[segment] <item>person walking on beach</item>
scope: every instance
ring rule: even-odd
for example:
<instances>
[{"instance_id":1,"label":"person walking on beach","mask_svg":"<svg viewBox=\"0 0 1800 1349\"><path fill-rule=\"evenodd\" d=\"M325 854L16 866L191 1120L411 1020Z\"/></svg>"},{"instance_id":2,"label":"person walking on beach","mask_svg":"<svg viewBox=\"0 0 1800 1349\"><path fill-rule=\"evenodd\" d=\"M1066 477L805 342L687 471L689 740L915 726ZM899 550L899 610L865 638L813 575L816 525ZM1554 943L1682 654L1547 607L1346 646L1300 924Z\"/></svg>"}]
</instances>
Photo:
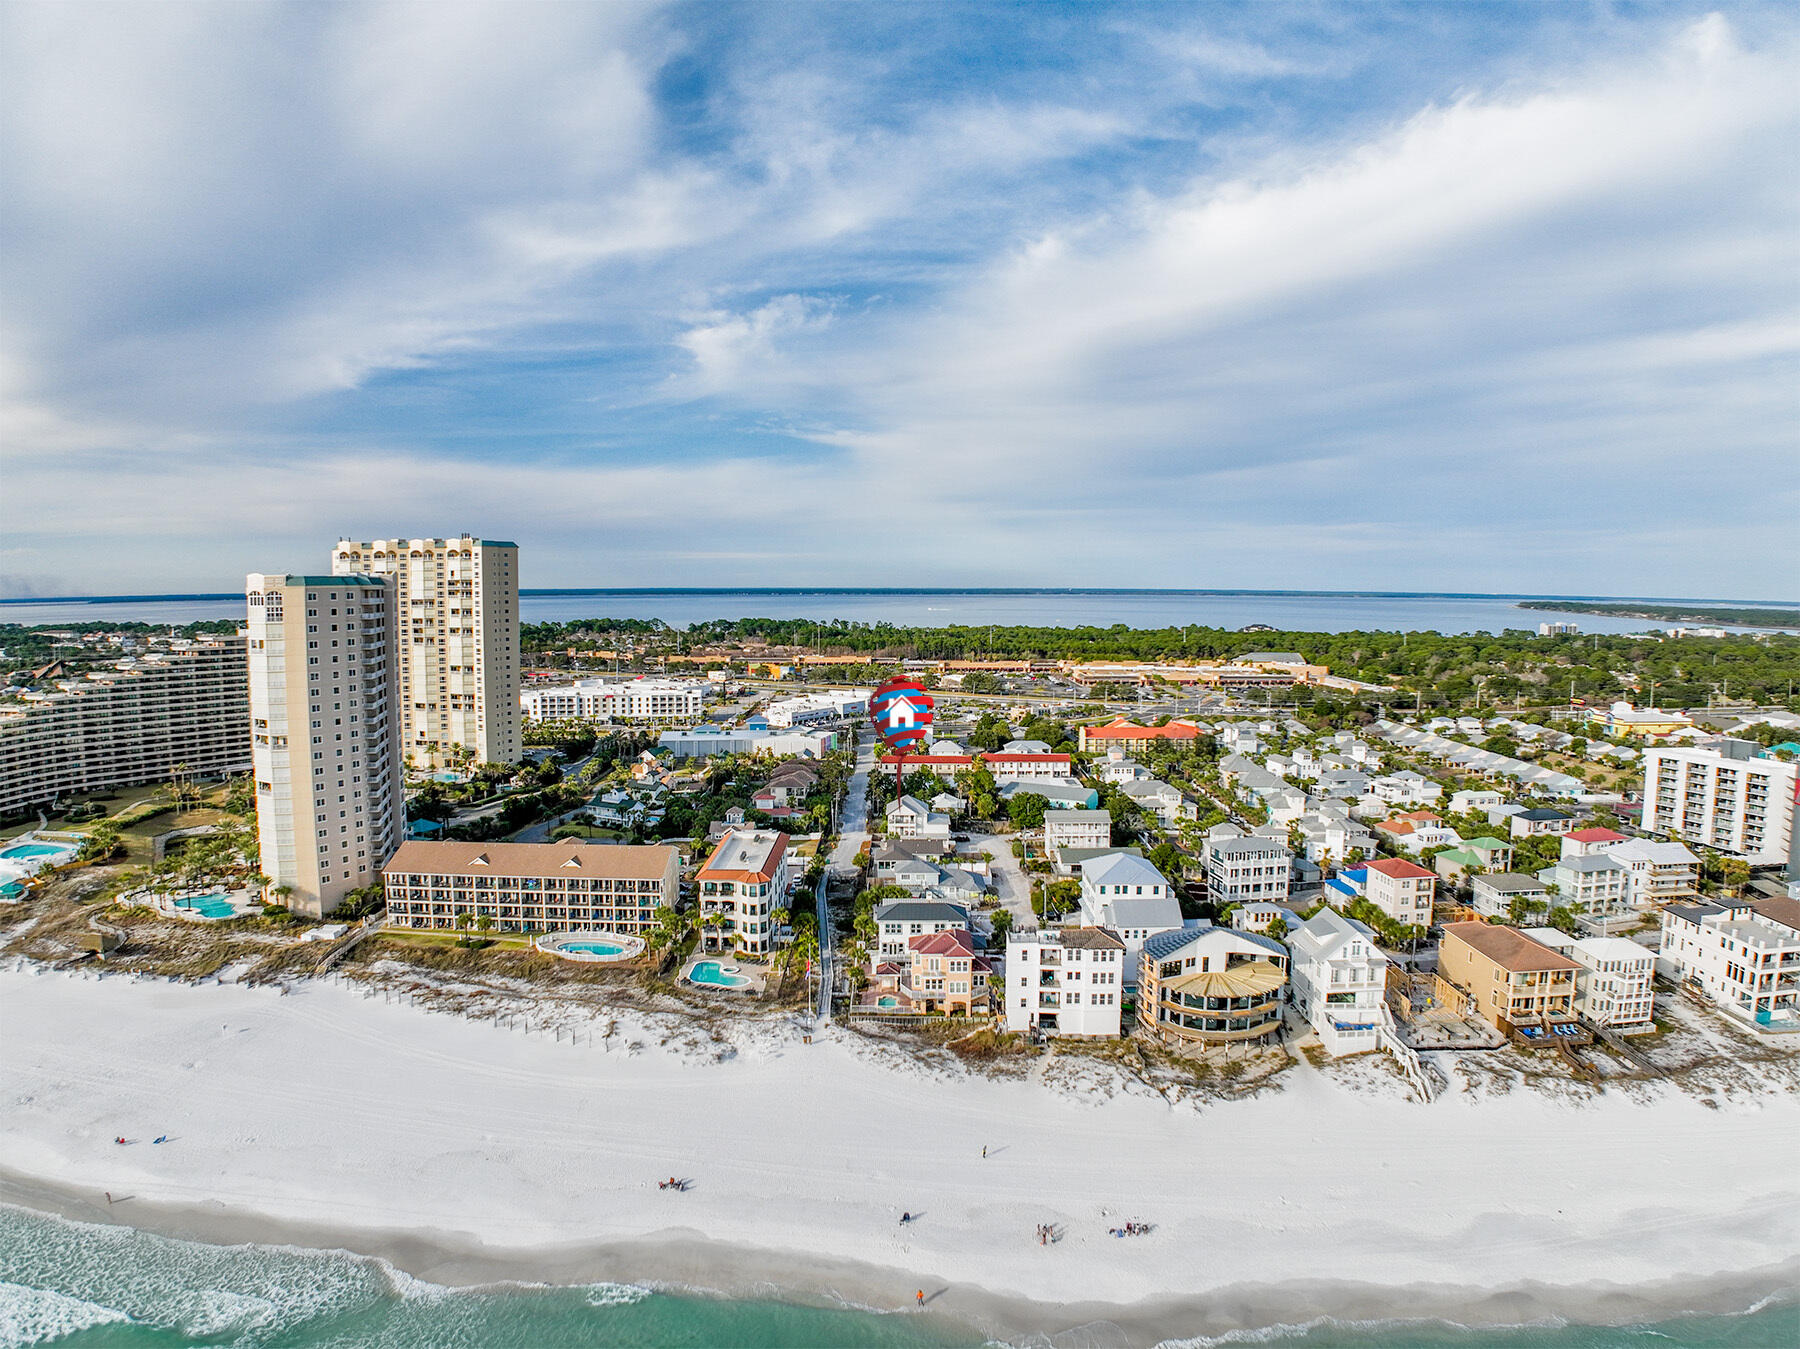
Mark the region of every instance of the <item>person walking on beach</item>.
<instances>
[{"instance_id":1,"label":"person walking on beach","mask_svg":"<svg viewBox=\"0 0 1800 1349\"><path fill-rule=\"evenodd\" d=\"M987 1145L983 1145L981 1155L984 1160L988 1157L988 1149Z\"/></svg>"},{"instance_id":2,"label":"person walking on beach","mask_svg":"<svg viewBox=\"0 0 1800 1349\"><path fill-rule=\"evenodd\" d=\"M107 1203L111 1206L114 1203L113 1198L110 1192L104 1192Z\"/></svg>"},{"instance_id":3,"label":"person walking on beach","mask_svg":"<svg viewBox=\"0 0 1800 1349\"><path fill-rule=\"evenodd\" d=\"M925 1300L922 1289L916 1291L916 1305L923 1307Z\"/></svg>"}]
</instances>

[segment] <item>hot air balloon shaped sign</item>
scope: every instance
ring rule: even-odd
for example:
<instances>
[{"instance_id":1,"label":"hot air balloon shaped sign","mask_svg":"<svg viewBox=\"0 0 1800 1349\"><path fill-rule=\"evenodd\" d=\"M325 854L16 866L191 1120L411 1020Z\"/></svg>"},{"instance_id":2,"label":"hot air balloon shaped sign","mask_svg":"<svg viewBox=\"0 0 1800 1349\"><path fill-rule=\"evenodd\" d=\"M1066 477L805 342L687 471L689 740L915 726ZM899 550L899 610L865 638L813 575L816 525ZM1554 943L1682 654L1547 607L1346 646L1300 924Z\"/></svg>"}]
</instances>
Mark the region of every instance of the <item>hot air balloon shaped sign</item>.
<instances>
[{"instance_id":1,"label":"hot air balloon shaped sign","mask_svg":"<svg viewBox=\"0 0 1800 1349\"><path fill-rule=\"evenodd\" d=\"M934 702L916 679L902 676L886 680L873 691L868 704L871 720L878 735L889 748L903 756L921 745L932 722Z\"/></svg>"}]
</instances>

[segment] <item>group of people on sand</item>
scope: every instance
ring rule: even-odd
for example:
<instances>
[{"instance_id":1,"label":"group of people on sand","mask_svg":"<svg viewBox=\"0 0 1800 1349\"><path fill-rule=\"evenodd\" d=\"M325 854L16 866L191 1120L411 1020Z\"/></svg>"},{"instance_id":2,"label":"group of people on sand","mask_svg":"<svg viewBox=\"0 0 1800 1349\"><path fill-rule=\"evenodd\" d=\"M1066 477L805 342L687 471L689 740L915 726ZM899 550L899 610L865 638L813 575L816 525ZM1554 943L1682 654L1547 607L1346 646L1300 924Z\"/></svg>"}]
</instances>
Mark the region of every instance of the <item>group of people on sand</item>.
<instances>
[{"instance_id":1,"label":"group of people on sand","mask_svg":"<svg viewBox=\"0 0 1800 1349\"><path fill-rule=\"evenodd\" d=\"M160 1135L150 1141L154 1144L162 1144L169 1141L169 1135ZM118 1145L129 1145L132 1141L123 1136L116 1136L114 1142Z\"/></svg>"},{"instance_id":2,"label":"group of people on sand","mask_svg":"<svg viewBox=\"0 0 1800 1349\"><path fill-rule=\"evenodd\" d=\"M1047 1245L1057 1239L1055 1228L1053 1224L1038 1224L1036 1231L1039 1245Z\"/></svg>"},{"instance_id":3,"label":"group of people on sand","mask_svg":"<svg viewBox=\"0 0 1800 1349\"><path fill-rule=\"evenodd\" d=\"M1119 1238L1147 1234L1151 1229L1149 1224L1135 1221L1128 1221L1123 1226L1109 1229L1110 1235Z\"/></svg>"},{"instance_id":4,"label":"group of people on sand","mask_svg":"<svg viewBox=\"0 0 1800 1349\"><path fill-rule=\"evenodd\" d=\"M671 1177L666 1180L658 1182L659 1190L675 1190L683 1193L691 1184L690 1180Z\"/></svg>"}]
</instances>

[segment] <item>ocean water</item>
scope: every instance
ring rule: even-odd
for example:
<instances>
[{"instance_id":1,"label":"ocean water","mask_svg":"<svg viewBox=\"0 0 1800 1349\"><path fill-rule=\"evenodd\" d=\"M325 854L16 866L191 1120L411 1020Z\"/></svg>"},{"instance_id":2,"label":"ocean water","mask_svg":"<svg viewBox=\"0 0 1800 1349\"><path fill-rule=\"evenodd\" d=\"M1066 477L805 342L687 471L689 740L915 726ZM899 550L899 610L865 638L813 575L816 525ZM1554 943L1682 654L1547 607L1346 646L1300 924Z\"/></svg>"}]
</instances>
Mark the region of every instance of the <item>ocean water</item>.
<instances>
[{"instance_id":1,"label":"ocean water","mask_svg":"<svg viewBox=\"0 0 1800 1349\"><path fill-rule=\"evenodd\" d=\"M0 1206L0 1347L55 1345L78 1349L187 1349L191 1346L240 1346L264 1349L610 1349L667 1347L937 1349L995 1343L930 1316L813 1308L773 1302L676 1296L612 1284L560 1287L507 1285L453 1290L414 1279L379 1261L345 1253L249 1246L221 1247L169 1239L128 1228L86 1224ZM1276 1327L1215 1338L1171 1336L1169 1346L1278 1343L1309 1349L1616 1349L1656 1345L1711 1349L1789 1349L1800 1342L1800 1308L1790 1301L1731 1316L1698 1317L1642 1326L1602 1328L1568 1325L1472 1330L1439 1323Z\"/></svg>"},{"instance_id":2,"label":"ocean water","mask_svg":"<svg viewBox=\"0 0 1800 1349\"><path fill-rule=\"evenodd\" d=\"M1177 627L1189 624L1233 630L1256 623L1287 631L1434 631L1447 634L1534 628L1541 621L1573 621L1588 633L1639 632L1656 625L1641 620L1519 609L1520 598L1609 598L1468 594L1198 590L970 590L728 589L523 591L519 608L526 623L600 617L657 619L679 628L714 619L764 617L885 622L906 626L980 625ZM34 601L0 601L0 622L35 624L128 621L175 623L244 617L243 597L231 596L124 596Z\"/></svg>"}]
</instances>

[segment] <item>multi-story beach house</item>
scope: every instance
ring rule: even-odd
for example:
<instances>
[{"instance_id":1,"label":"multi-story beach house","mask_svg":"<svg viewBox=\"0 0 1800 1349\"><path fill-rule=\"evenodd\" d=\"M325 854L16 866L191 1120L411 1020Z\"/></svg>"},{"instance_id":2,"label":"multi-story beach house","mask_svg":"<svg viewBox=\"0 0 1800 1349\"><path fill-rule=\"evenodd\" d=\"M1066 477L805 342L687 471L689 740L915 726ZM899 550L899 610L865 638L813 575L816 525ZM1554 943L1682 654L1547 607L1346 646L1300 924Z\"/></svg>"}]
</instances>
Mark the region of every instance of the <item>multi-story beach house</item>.
<instances>
[{"instance_id":1,"label":"multi-story beach house","mask_svg":"<svg viewBox=\"0 0 1800 1349\"><path fill-rule=\"evenodd\" d=\"M1800 762L1775 758L1753 741L1724 738L1689 748L1656 748L1645 750L1642 825L1644 831L1665 834L1691 845L1715 849L1760 865L1800 865L1800 838L1795 829L1796 796L1800 789Z\"/></svg>"},{"instance_id":2,"label":"multi-story beach house","mask_svg":"<svg viewBox=\"0 0 1800 1349\"><path fill-rule=\"evenodd\" d=\"M1208 926L1156 934L1142 943L1136 1001L1139 1026L1147 1033L1165 1041L1198 1046L1249 1042L1264 1043L1279 1037L1282 1020L1282 991L1287 981L1288 950L1272 938Z\"/></svg>"},{"instance_id":3,"label":"multi-story beach house","mask_svg":"<svg viewBox=\"0 0 1800 1349\"><path fill-rule=\"evenodd\" d=\"M1400 923L1423 927L1430 926L1437 877L1433 872L1416 863L1401 859L1377 859L1367 863L1363 895L1369 902Z\"/></svg>"},{"instance_id":4,"label":"multi-story beach house","mask_svg":"<svg viewBox=\"0 0 1800 1349\"><path fill-rule=\"evenodd\" d=\"M889 836L898 839L947 839L951 832L951 820L949 815L931 810L928 804L910 795L902 795L886 808L885 817Z\"/></svg>"},{"instance_id":5,"label":"multi-story beach house","mask_svg":"<svg viewBox=\"0 0 1800 1349\"><path fill-rule=\"evenodd\" d=\"M252 574L247 577L249 708L261 872L270 878L270 893L296 912L317 917L333 912L350 892L373 885L405 833L404 792L393 658L396 630L393 581L385 577Z\"/></svg>"},{"instance_id":6,"label":"multi-story beach house","mask_svg":"<svg viewBox=\"0 0 1800 1349\"><path fill-rule=\"evenodd\" d=\"M250 770L252 760L246 639L241 635L176 640L103 669L57 682L0 707L0 816L14 815L81 795L170 780L173 775L213 779Z\"/></svg>"},{"instance_id":7,"label":"multi-story beach house","mask_svg":"<svg viewBox=\"0 0 1800 1349\"><path fill-rule=\"evenodd\" d=\"M1204 863L1209 895L1216 906L1262 900L1275 901L1288 897L1291 882L1292 856L1284 842L1259 835L1243 835L1230 826L1221 825L1209 832L1204 844Z\"/></svg>"},{"instance_id":8,"label":"multi-story beach house","mask_svg":"<svg viewBox=\"0 0 1800 1349\"><path fill-rule=\"evenodd\" d=\"M1534 876L1504 872L1473 876L1470 883L1471 905L1485 918L1511 919L1515 902L1519 903L1522 913L1547 912L1550 898L1544 882Z\"/></svg>"},{"instance_id":9,"label":"multi-story beach house","mask_svg":"<svg viewBox=\"0 0 1800 1349\"><path fill-rule=\"evenodd\" d=\"M962 905L937 900L899 900L876 907L873 916L877 932L877 957L884 959L896 959L904 956L912 938L955 929L966 929L969 925L969 910Z\"/></svg>"},{"instance_id":10,"label":"multi-story beach house","mask_svg":"<svg viewBox=\"0 0 1800 1349\"><path fill-rule=\"evenodd\" d=\"M1289 969L1294 1006L1318 1035L1322 1047L1334 1057L1376 1050L1382 1021L1388 961L1368 927L1326 906L1286 935L1286 942L1292 957Z\"/></svg>"},{"instance_id":11,"label":"multi-story beach house","mask_svg":"<svg viewBox=\"0 0 1800 1349\"><path fill-rule=\"evenodd\" d=\"M1128 985L1134 981L1138 954L1146 937L1180 928L1183 924L1180 905L1165 877L1149 861L1134 853L1118 851L1082 863L1079 906L1080 920L1083 925L1109 928L1124 943L1127 954L1125 963Z\"/></svg>"},{"instance_id":12,"label":"multi-story beach house","mask_svg":"<svg viewBox=\"0 0 1800 1349\"><path fill-rule=\"evenodd\" d=\"M1577 978L1581 967L1573 960L1538 943L1516 929L1482 922L1451 923L1444 926L1435 985L1438 998L1450 1007L1477 1015L1509 1035L1516 1029L1541 1030L1553 1024L1573 1021Z\"/></svg>"},{"instance_id":13,"label":"multi-story beach house","mask_svg":"<svg viewBox=\"0 0 1800 1349\"><path fill-rule=\"evenodd\" d=\"M988 979L992 967L986 957L976 949L972 933L966 927L955 927L909 937L899 954L873 956L871 984L864 994L864 1004L888 1011L928 1014L968 1015L987 1010L991 1000Z\"/></svg>"},{"instance_id":14,"label":"multi-story beach house","mask_svg":"<svg viewBox=\"0 0 1800 1349\"><path fill-rule=\"evenodd\" d=\"M1700 861L1684 844L1641 839L1628 840L1605 848L1605 855L1626 869L1627 904L1638 909L1649 909L1689 899L1697 895Z\"/></svg>"},{"instance_id":15,"label":"multi-story beach house","mask_svg":"<svg viewBox=\"0 0 1800 1349\"><path fill-rule=\"evenodd\" d=\"M1040 1030L1051 1034L1088 1038L1118 1038L1121 1028L1121 1009L1127 981L1125 943L1104 927L1066 926L1009 934L1006 952L1006 984L1003 1010L1008 1031Z\"/></svg>"},{"instance_id":16,"label":"multi-story beach house","mask_svg":"<svg viewBox=\"0 0 1800 1349\"><path fill-rule=\"evenodd\" d=\"M1603 852L1579 856L1564 857L1552 866L1539 872L1539 879L1556 888L1556 903L1580 913L1596 915L1620 914L1627 906L1628 873L1625 867Z\"/></svg>"},{"instance_id":17,"label":"multi-story beach house","mask_svg":"<svg viewBox=\"0 0 1800 1349\"><path fill-rule=\"evenodd\" d=\"M735 829L725 834L696 875L694 889L699 908L703 950L739 950L750 955L767 955L773 948L772 911L784 906L791 866L786 833Z\"/></svg>"},{"instance_id":18,"label":"multi-story beach house","mask_svg":"<svg viewBox=\"0 0 1800 1349\"><path fill-rule=\"evenodd\" d=\"M1524 935L1576 962L1581 967L1576 976L1576 1013L1596 1024L1625 1035L1653 1031L1653 984L1656 956L1650 949L1620 937L1572 937L1555 928L1541 927L1526 929Z\"/></svg>"},{"instance_id":19,"label":"multi-story beach house","mask_svg":"<svg viewBox=\"0 0 1800 1349\"><path fill-rule=\"evenodd\" d=\"M655 679L608 680L595 678L559 685L538 685L525 689L518 698L526 722L569 720L642 723L692 722L703 715L706 687L702 682Z\"/></svg>"},{"instance_id":20,"label":"multi-story beach house","mask_svg":"<svg viewBox=\"0 0 1800 1349\"><path fill-rule=\"evenodd\" d=\"M518 545L464 537L339 541L332 554L333 575L378 575L393 579L398 615L398 725L403 756L419 769L441 767L465 755L482 762L515 763L521 759Z\"/></svg>"},{"instance_id":21,"label":"multi-story beach house","mask_svg":"<svg viewBox=\"0 0 1800 1349\"><path fill-rule=\"evenodd\" d=\"M1661 939L1657 957L1658 971L1675 982L1703 993L1728 1014L1761 1031L1800 1031L1800 900L1788 897L1668 906L1663 910Z\"/></svg>"},{"instance_id":22,"label":"multi-story beach house","mask_svg":"<svg viewBox=\"0 0 1800 1349\"><path fill-rule=\"evenodd\" d=\"M569 840L550 843L469 843L416 841L404 842L382 869L388 926L411 929L455 929L468 920L485 918L500 932L542 933L571 929L593 929L640 934L658 925L657 910L676 907L679 891L679 853L669 846L612 846Z\"/></svg>"},{"instance_id":23,"label":"multi-story beach house","mask_svg":"<svg viewBox=\"0 0 1800 1349\"><path fill-rule=\"evenodd\" d=\"M1099 850L1108 847L1111 841L1111 816L1108 811L1097 810L1050 810L1045 812L1044 835L1045 850L1054 863L1061 864L1063 850Z\"/></svg>"},{"instance_id":24,"label":"multi-story beach house","mask_svg":"<svg viewBox=\"0 0 1800 1349\"><path fill-rule=\"evenodd\" d=\"M1513 813L1508 818L1508 827L1511 835L1514 839L1566 834L1574 822L1573 817L1549 808L1531 808Z\"/></svg>"}]
</instances>

